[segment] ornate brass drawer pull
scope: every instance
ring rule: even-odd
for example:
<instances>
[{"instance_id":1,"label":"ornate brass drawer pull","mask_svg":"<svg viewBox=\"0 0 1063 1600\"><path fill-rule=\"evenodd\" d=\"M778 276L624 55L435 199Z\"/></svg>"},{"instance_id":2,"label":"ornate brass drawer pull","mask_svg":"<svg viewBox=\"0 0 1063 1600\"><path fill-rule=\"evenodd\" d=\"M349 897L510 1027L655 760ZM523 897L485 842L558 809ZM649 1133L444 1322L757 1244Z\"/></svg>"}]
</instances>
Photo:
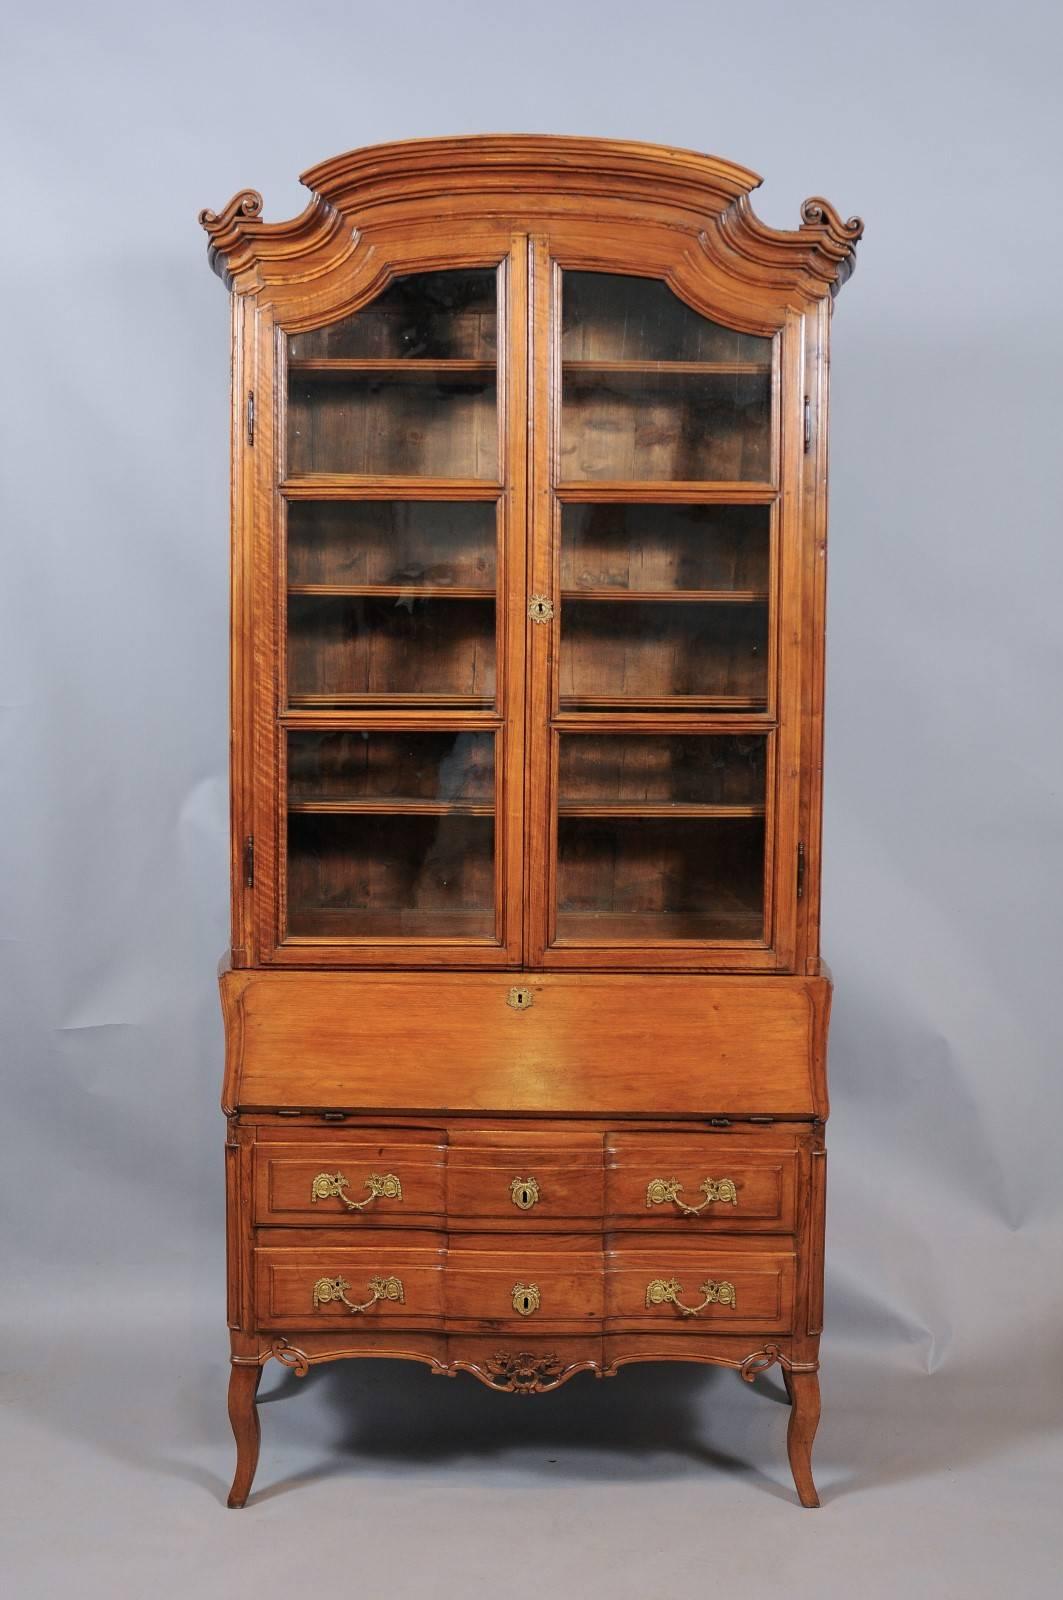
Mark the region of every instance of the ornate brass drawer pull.
<instances>
[{"instance_id":1,"label":"ornate brass drawer pull","mask_svg":"<svg viewBox=\"0 0 1063 1600\"><path fill-rule=\"evenodd\" d=\"M346 1305L351 1313L363 1313L380 1301L404 1303L405 1299L403 1281L396 1276L371 1278L366 1285L371 1292L371 1298L363 1303L357 1304L348 1300L345 1292L352 1286L339 1275L334 1278L322 1277L315 1283L313 1291L313 1305L315 1310L321 1305L337 1300Z\"/></svg>"},{"instance_id":2,"label":"ornate brass drawer pull","mask_svg":"<svg viewBox=\"0 0 1063 1600\"><path fill-rule=\"evenodd\" d=\"M540 1190L537 1181L532 1177L524 1179L516 1177L511 1181L510 1192L512 1203L518 1208L524 1211L529 1210L537 1204L540 1198Z\"/></svg>"},{"instance_id":3,"label":"ornate brass drawer pull","mask_svg":"<svg viewBox=\"0 0 1063 1600\"><path fill-rule=\"evenodd\" d=\"M647 1208L661 1204L672 1203L683 1215L697 1215L714 1202L737 1205L737 1192L735 1182L729 1178L713 1179L706 1177L699 1187L705 1198L700 1205L690 1206L679 1198L683 1185L679 1180L656 1178L648 1184L646 1196Z\"/></svg>"},{"instance_id":4,"label":"ornate brass drawer pull","mask_svg":"<svg viewBox=\"0 0 1063 1600\"><path fill-rule=\"evenodd\" d=\"M512 1303L515 1311L522 1316L528 1316L540 1309L541 1299L540 1291L537 1285L518 1283L512 1288Z\"/></svg>"},{"instance_id":5,"label":"ornate brass drawer pull","mask_svg":"<svg viewBox=\"0 0 1063 1600\"><path fill-rule=\"evenodd\" d=\"M311 1202L334 1197L339 1198L349 1210L365 1210L376 1198L403 1199L401 1182L394 1173L383 1176L372 1174L365 1179L363 1186L371 1191L366 1201L358 1202L351 1200L345 1192L349 1185L349 1179L339 1171L334 1174L321 1172L312 1181Z\"/></svg>"},{"instance_id":6,"label":"ornate brass drawer pull","mask_svg":"<svg viewBox=\"0 0 1063 1600\"><path fill-rule=\"evenodd\" d=\"M668 1280L659 1279L651 1281L646 1290L646 1308L671 1302L683 1316L696 1316L710 1305L715 1304L736 1308L736 1293L734 1285L726 1280L718 1282L710 1280L700 1285L700 1291L704 1298L701 1304L693 1307L685 1305L678 1298L683 1291L682 1286L675 1278Z\"/></svg>"}]
</instances>

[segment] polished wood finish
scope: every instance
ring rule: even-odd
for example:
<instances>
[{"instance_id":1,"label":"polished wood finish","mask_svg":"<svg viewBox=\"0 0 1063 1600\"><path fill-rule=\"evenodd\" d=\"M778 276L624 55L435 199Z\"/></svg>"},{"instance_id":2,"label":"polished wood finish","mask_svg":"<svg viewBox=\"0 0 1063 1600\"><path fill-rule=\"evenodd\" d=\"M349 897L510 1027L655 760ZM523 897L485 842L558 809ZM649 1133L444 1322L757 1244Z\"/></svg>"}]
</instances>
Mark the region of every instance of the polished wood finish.
<instances>
[{"instance_id":1,"label":"polished wood finish","mask_svg":"<svg viewBox=\"0 0 1063 1600\"><path fill-rule=\"evenodd\" d=\"M230 1416L238 1450L230 1506L246 1503L258 1458L257 1380L271 1358L302 1376L313 1363L358 1356L418 1360L440 1375L470 1374L499 1393L549 1393L578 1375L613 1376L634 1360L693 1360L734 1368L746 1381L779 1364L791 1398L788 1452L801 1504L818 1504L809 1464L819 1410L830 981L818 955L829 311L863 228L814 197L792 233L765 227L751 209L754 173L706 155L623 141L497 136L415 141L350 152L305 173L311 203L292 222L264 223L255 190L202 217L214 267L232 290L232 943L223 967Z\"/></svg>"},{"instance_id":2,"label":"polished wood finish","mask_svg":"<svg viewBox=\"0 0 1063 1600\"><path fill-rule=\"evenodd\" d=\"M532 1005L516 1011L507 1004L513 980L507 975L468 974L292 973L241 971L222 976L230 1025L223 1107L438 1110L442 1088L448 1108L456 1111L600 1114L827 1116L825 1046L829 985L824 979L780 977L768 985L752 979L604 974L525 974Z\"/></svg>"}]
</instances>

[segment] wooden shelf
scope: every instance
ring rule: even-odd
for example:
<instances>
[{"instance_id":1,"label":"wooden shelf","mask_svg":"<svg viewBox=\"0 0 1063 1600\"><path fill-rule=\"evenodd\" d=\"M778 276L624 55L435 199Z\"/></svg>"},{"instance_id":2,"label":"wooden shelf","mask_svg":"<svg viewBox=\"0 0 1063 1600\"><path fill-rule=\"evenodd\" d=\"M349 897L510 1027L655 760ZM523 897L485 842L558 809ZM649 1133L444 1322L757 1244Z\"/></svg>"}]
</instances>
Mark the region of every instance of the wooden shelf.
<instances>
[{"instance_id":1,"label":"wooden shelf","mask_svg":"<svg viewBox=\"0 0 1063 1600\"><path fill-rule=\"evenodd\" d=\"M556 497L567 503L605 504L610 503L712 505L772 504L778 497L778 491L773 484L750 480L678 480L582 478L560 481L555 487Z\"/></svg>"},{"instance_id":2,"label":"wooden shelf","mask_svg":"<svg viewBox=\"0 0 1063 1600\"><path fill-rule=\"evenodd\" d=\"M291 709L319 707L323 709L346 707L389 707L419 709L494 709L495 696L470 696L424 693L347 693L338 691L334 693L320 693L292 695L289 702Z\"/></svg>"},{"instance_id":3,"label":"wooden shelf","mask_svg":"<svg viewBox=\"0 0 1063 1600\"><path fill-rule=\"evenodd\" d=\"M492 800L430 799L374 797L363 799L342 799L320 798L290 799L287 807L289 814L414 815L434 815L493 816L495 808Z\"/></svg>"},{"instance_id":4,"label":"wooden shelf","mask_svg":"<svg viewBox=\"0 0 1063 1600\"><path fill-rule=\"evenodd\" d=\"M468 477L452 478L427 477L415 475L304 473L291 475L280 482L279 489L284 498L291 500L362 500L383 499L465 501L499 500L504 487L500 481Z\"/></svg>"},{"instance_id":5,"label":"wooden shelf","mask_svg":"<svg viewBox=\"0 0 1063 1600\"><path fill-rule=\"evenodd\" d=\"M716 604L766 604L770 598L766 591L743 590L673 590L643 591L615 588L576 588L560 590L562 601L589 601L678 602L696 602Z\"/></svg>"},{"instance_id":6,"label":"wooden shelf","mask_svg":"<svg viewBox=\"0 0 1063 1600\"><path fill-rule=\"evenodd\" d=\"M558 817L634 819L653 818L741 819L758 818L765 816L765 805L734 805L656 801L618 800L561 801L558 805Z\"/></svg>"},{"instance_id":7,"label":"wooden shelf","mask_svg":"<svg viewBox=\"0 0 1063 1600\"><path fill-rule=\"evenodd\" d=\"M426 942L451 941L458 943L496 944L493 911L468 912L456 911L372 910L353 908L328 908L288 906L288 937L326 943L344 940L372 943L379 941Z\"/></svg>"},{"instance_id":8,"label":"wooden shelf","mask_svg":"<svg viewBox=\"0 0 1063 1600\"><path fill-rule=\"evenodd\" d=\"M640 710L673 710L679 712L693 710L747 711L766 708L766 697L716 696L678 695L654 697L622 696L618 697L598 696L561 696L559 709L563 712L577 710L584 707L591 711L615 709L625 711Z\"/></svg>"},{"instance_id":9,"label":"wooden shelf","mask_svg":"<svg viewBox=\"0 0 1063 1600\"><path fill-rule=\"evenodd\" d=\"M616 361L566 360L562 359L562 372L564 377L655 376L712 376L741 375L760 376L770 374L772 370L771 362L762 363L743 361L707 362L689 361Z\"/></svg>"},{"instance_id":10,"label":"wooden shelf","mask_svg":"<svg viewBox=\"0 0 1063 1600\"><path fill-rule=\"evenodd\" d=\"M672 944L707 943L761 942L763 938L763 917L759 907L699 913L666 912L636 913L558 912L555 944L561 946L612 944L653 947Z\"/></svg>"},{"instance_id":11,"label":"wooden shelf","mask_svg":"<svg viewBox=\"0 0 1063 1600\"><path fill-rule=\"evenodd\" d=\"M482 587L412 584L288 584L288 595L316 597L374 597L480 599L494 601L496 590Z\"/></svg>"},{"instance_id":12,"label":"wooden shelf","mask_svg":"<svg viewBox=\"0 0 1063 1600\"><path fill-rule=\"evenodd\" d=\"M495 361L456 359L395 358L391 359L359 358L308 358L289 360L288 371L290 377L342 381L360 377L400 378L409 381L442 381L465 382L470 376L494 380L497 371Z\"/></svg>"}]
</instances>

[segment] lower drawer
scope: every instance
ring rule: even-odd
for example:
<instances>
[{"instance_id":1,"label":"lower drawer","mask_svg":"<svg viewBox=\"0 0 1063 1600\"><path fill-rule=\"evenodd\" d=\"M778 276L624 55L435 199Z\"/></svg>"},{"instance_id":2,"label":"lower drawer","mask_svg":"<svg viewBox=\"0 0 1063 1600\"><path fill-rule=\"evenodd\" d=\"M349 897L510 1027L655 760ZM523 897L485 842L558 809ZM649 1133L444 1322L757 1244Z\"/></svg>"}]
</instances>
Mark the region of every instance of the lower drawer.
<instances>
[{"instance_id":1,"label":"lower drawer","mask_svg":"<svg viewBox=\"0 0 1063 1600\"><path fill-rule=\"evenodd\" d=\"M744 1246L722 1247L717 1244L682 1244L669 1238L654 1243L622 1244L607 1249L605 1259L605 1319L608 1332L648 1330L681 1334L701 1331L787 1333L792 1326L796 1259L789 1249L751 1250Z\"/></svg>"},{"instance_id":2,"label":"lower drawer","mask_svg":"<svg viewBox=\"0 0 1063 1600\"><path fill-rule=\"evenodd\" d=\"M462 1330L481 1328L533 1331L542 1327L575 1331L592 1326L599 1329L603 1312L603 1266L599 1239L577 1241L574 1248L546 1240L518 1241L508 1239L496 1248L492 1240L482 1239L468 1247L463 1239L452 1239L447 1261L446 1280L447 1327Z\"/></svg>"},{"instance_id":3,"label":"lower drawer","mask_svg":"<svg viewBox=\"0 0 1063 1600\"><path fill-rule=\"evenodd\" d=\"M442 1238L433 1244L397 1245L382 1231L377 1242L351 1247L293 1248L257 1248L254 1253L256 1322L262 1328L288 1331L339 1323L398 1328L406 1326L438 1326L443 1315L446 1250Z\"/></svg>"}]
</instances>

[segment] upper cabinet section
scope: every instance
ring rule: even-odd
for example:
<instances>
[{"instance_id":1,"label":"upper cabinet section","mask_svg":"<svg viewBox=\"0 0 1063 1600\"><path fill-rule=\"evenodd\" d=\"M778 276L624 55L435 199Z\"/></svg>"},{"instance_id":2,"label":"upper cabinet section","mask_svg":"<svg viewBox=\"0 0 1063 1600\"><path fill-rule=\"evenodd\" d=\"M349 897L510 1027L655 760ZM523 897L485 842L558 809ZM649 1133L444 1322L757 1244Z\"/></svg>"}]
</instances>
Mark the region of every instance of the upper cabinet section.
<instances>
[{"instance_id":1,"label":"upper cabinet section","mask_svg":"<svg viewBox=\"0 0 1063 1600\"><path fill-rule=\"evenodd\" d=\"M575 483L600 480L641 481L770 481L772 471L771 448L772 340L723 327L692 310L659 280L594 272L569 271L562 278L562 410L560 480Z\"/></svg>"},{"instance_id":2,"label":"upper cabinet section","mask_svg":"<svg viewBox=\"0 0 1063 1600\"><path fill-rule=\"evenodd\" d=\"M313 475L394 476L495 480L500 476L496 371L498 275L495 269L410 274L393 280L386 291L359 312L326 326L288 337L287 475L295 479Z\"/></svg>"}]
</instances>

